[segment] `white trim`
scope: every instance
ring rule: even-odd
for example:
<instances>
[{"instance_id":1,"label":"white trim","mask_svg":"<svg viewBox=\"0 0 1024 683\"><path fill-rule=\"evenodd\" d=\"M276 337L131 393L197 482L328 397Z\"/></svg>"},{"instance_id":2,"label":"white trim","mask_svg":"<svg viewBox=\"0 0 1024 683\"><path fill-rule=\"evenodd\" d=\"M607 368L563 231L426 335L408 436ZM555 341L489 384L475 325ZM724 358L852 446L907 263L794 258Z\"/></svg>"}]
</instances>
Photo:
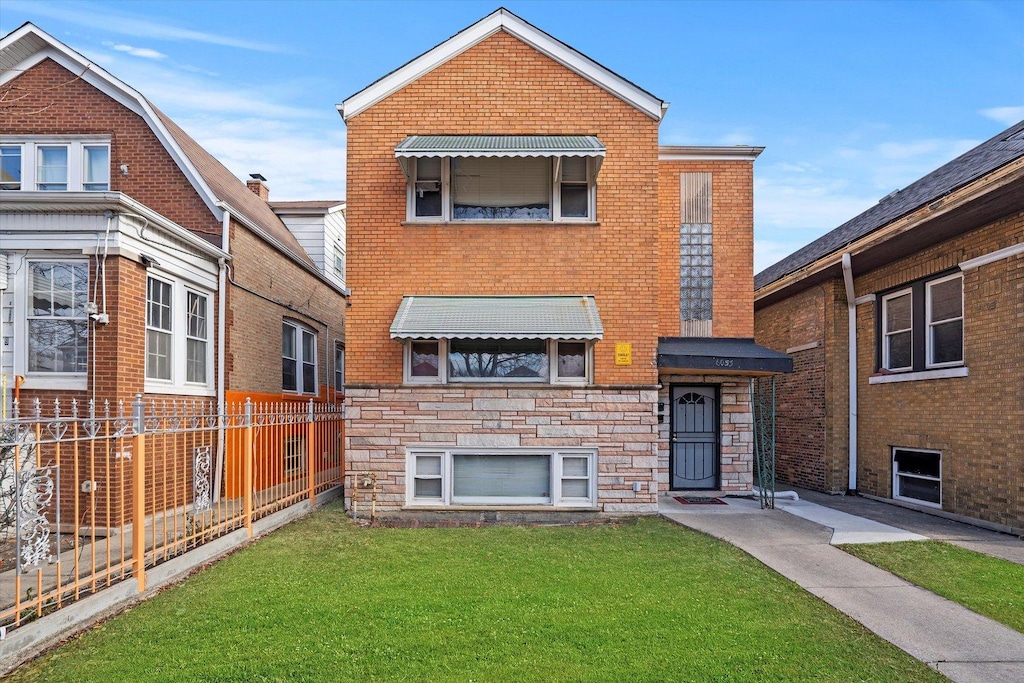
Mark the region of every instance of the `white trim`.
<instances>
[{"instance_id":1,"label":"white trim","mask_svg":"<svg viewBox=\"0 0 1024 683\"><path fill-rule=\"evenodd\" d=\"M144 377L144 393L210 396L217 394L214 382L214 342L213 328L215 323L212 313L214 309L214 292L196 285L185 278L173 275L162 269L152 268L147 271L144 299L145 308L143 329L144 339L143 375ZM202 382L187 381L188 297L190 293L206 298L206 379ZM169 331L151 327L148 320L149 302L149 278L169 285L171 289L171 327ZM171 340L170 355L170 380L147 376L148 356L148 332L152 330L170 335Z\"/></svg>"},{"instance_id":2,"label":"white trim","mask_svg":"<svg viewBox=\"0 0 1024 683\"><path fill-rule=\"evenodd\" d=\"M785 351L786 354L791 354L817 348L821 345L816 341L805 344L788 348Z\"/></svg>"},{"instance_id":3,"label":"white trim","mask_svg":"<svg viewBox=\"0 0 1024 683\"><path fill-rule=\"evenodd\" d=\"M997 261L1019 255L1024 255L1024 242L994 251L979 257L964 261L959 264L959 268L963 271L972 270Z\"/></svg>"},{"instance_id":4,"label":"white trim","mask_svg":"<svg viewBox=\"0 0 1024 683\"><path fill-rule=\"evenodd\" d=\"M290 327L294 332L295 357L284 356L283 341L281 351L283 359L295 361L296 389L286 389L283 385L283 373L282 377L282 393L297 396L307 396L314 397L319 395L319 344L318 331L294 319L284 318L282 322L282 333L284 327ZM313 357L310 361L303 355L303 334L312 335L313 343ZM303 366L307 364L312 364L314 371L312 392L307 388L303 379Z\"/></svg>"},{"instance_id":5,"label":"white trim","mask_svg":"<svg viewBox=\"0 0 1024 683\"><path fill-rule=\"evenodd\" d=\"M912 369L914 365L914 342L913 315L915 302L912 288L908 287L888 294L882 297L881 312L881 329L882 357L881 364L884 369L895 372ZM887 318L887 311L890 300L900 298L904 296L910 296L910 326L893 331L888 329ZM911 347L910 365L895 367L890 367L890 352L888 343L890 335L910 333Z\"/></svg>"},{"instance_id":6,"label":"white trim","mask_svg":"<svg viewBox=\"0 0 1024 683\"><path fill-rule=\"evenodd\" d=\"M758 146L659 146L658 161L734 161L753 162L766 148Z\"/></svg>"},{"instance_id":7,"label":"white trim","mask_svg":"<svg viewBox=\"0 0 1024 683\"><path fill-rule=\"evenodd\" d=\"M403 383L418 385L441 385L482 383L493 384L539 384L563 386L587 386L593 383L595 345L591 340L550 338L543 340L548 358L548 374L544 377L524 377L520 378L498 377L472 377L450 378L448 354L450 339L401 339L403 346ZM585 347L585 377L560 378L557 374L558 343L583 343ZM438 347L438 375L426 377L413 376L411 372L412 362L412 352L411 348L413 343L436 343Z\"/></svg>"},{"instance_id":8,"label":"white trim","mask_svg":"<svg viewBox=\"0 0 1024 683\"><path fill-rule=\"evenodd\" d=\"M406 477L405 506L429 509L485 508L508 507L512 509L534 507L541 509L593 509L597 508L598 484L598 473L597 468L598 452L596 448L554 447L483 448L423 445L406 448ZM453 490L454 472L454 459L455 455L479 455L499 457L507 455L533 455L549 457L549 495L547 500L536 498L506 498L502 497L467 499L456 502ZM577 480L583 478L564 474L563 465L564 458L587 458L587 497L562 497L562 478ZM417 479L441 479L441 498L430 497L416 498L415 493L415 483ZM440 475L417 475L416 468L417 457L441 457Z\"/></svg>"},{"instance_id":9,"label":"white trim","mask_svg":"<svg viewBox=\"0 0 1024 683\"><path fill-rule=\"evenodd\" d=\"M876 294L873 293L854 298L854 304L859 306L864 304L876 302Z\"/></svg>"},{"instance_id":10,"label":"white trim","mask_svg":"<svg viewBox=\"0 0 1024 683\"><path fill-rule=\"evenodd\" d=\"M961 367L945 368L915 372L906 372L891 374L869 376L868 383L872 385L879 384L952 378L965 377L969 375L967 366L959 366Z\"/></svg>"},{"instance_id":11,"label":"white trim","mask_svg":"<svg viewBox=\"0 0 1024 683\"><path fill-rule=\"evenodd\" d=\"M965 330L965 309L963 279L962 273L958 273L928 281L924 283L925 299L925 368L930 369L958 366L962 366L964 362ZM960 280L961 308L959 317L936 322L932 318L932 286L954 280ZM961 323L960 336L961 340L960 359L941 363L932 363L933 349L933 338L932 331L936 326L956 322L958 319Z\"/></svg>"},{"instance_id":12,"label":"white trim","mask_svg":"<svg viewBox=\"0 0 1024 683\"><path fill-rule=\"evenodd\" d=\"M403 382L407 384L445 384L447 379L447 355L446 340L441 339L433 340L419 340L413 339L403 341ZM413 376L411 371L412 363L412 352L411 348L413 343L436 343L438 347L438 374L434 376Z\"/></svg>"},{"instance_id":13,"label":"white trim","mask_svg":"<svg viewBox=\"0 0 1024 683\"><path fill-rule=\"evenodd\" d=\"M666 103L570 47L521 19L504 8L500 8L446 41L417 57L369 86L347 98L337 108L343 119L347 121L496 33L503 30L657 121L663 119Z\"/></svg>"},{"instance_id":14,"label":"white trim","mask_svg":"<svg viewBox=\"0 0 1024 683\"><path fill-rule=\"evenodd\" d=\"M904 501L928 507L942 509L942 452L931 449L923 449L898 446L891 446L890 459L892 470L892 496L894 500ZM939 462L939 474L937 478L932 476L898 472L896 465L895 453L897 450L938 456ZM897 495L897 483L900 476L927 481L939 482L939 502L937 503L916 498Z\"/></svg>"}]
</instances>

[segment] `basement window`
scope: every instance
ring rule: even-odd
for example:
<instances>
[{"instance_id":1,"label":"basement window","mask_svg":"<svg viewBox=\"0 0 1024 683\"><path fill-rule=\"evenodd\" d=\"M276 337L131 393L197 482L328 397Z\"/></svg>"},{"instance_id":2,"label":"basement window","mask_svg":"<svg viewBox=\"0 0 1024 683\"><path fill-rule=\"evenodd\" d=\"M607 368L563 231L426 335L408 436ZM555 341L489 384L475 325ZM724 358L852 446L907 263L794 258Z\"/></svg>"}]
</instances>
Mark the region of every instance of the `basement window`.
<instances>
[{"instance_id":1,"label":"basement window","mask_svg":"<svg viewBox=\"0 0 1024 683\"><path fill-rule=\"evenodd\" d=\"M893 455L893 498L910 502L941 508L942 497L941 482L941 453L937 451L921 450L895 447L892 451Z\"/></svg>"}]
</instances>

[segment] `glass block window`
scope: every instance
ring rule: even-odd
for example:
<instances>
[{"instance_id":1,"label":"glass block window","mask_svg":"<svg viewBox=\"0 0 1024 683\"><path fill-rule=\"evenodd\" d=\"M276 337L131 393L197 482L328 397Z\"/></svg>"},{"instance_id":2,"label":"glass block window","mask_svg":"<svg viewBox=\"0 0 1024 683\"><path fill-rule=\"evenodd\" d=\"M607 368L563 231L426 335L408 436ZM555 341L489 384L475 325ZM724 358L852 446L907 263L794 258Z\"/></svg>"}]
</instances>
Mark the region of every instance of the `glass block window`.
<instances>
[{"instance_id":1,"label":"glass block window","mask_svg":"<svg viewBox=\"0 0 1024 683\"><path fill-rule=\"evenodd\" d=\"M680 227L680 320L712 320L713 280L712 226L708 223L700 224L683 224Z\"/></svg>"}]
</instances>

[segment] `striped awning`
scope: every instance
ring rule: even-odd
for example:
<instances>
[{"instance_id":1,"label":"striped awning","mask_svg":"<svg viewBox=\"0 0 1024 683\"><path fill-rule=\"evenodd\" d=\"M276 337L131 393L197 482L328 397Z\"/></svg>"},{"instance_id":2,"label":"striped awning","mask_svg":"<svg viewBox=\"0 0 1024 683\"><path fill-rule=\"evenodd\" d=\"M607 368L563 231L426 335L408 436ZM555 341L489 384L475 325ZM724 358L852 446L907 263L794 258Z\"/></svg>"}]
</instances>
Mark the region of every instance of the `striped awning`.
<instances>
[{"instance_id":1,"label":"striped awning","mask_svg":"<svg viewBox=\"0 0 1024 683\"><path fill-rule=\"evenodd\" d=\"M389 330L392 339L536 339L597 340L604 335L594 296L405 296Z\"/></svg>"},{"instance_id":2,"label":"striped awning","mask_svg":"<svg viewBox=\"0 0 1024 683\"><path fill-rule=\"evenodd\" d=\"M408 137L396 146L395 153L407 176L409 172L408 159L426 157L545 157L569 156L597 158L599 166L605 154L605 147L597 137L584 135L414 135Z\"/></svg>"}]
</instances>

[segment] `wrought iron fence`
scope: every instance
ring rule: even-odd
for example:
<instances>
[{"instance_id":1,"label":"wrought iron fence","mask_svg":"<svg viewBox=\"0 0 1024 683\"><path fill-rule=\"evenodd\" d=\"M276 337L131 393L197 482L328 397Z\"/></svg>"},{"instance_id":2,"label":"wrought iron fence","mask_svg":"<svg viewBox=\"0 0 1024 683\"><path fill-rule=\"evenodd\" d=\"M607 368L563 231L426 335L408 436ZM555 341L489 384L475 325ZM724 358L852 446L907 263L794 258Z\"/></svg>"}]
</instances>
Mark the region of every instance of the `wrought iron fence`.
<instances>
[{"instance_id":1,"label":"wrought iron fence","mask_svg":"<svg viewBox=\"0 0 1024 683\"><path fill-rule=\"evenodd\" d=\"M343 419L341 405L296 402L227 404L221 411L209 401L143 400L139 395L134 402L42 405L37 401L27 410L15 402L12 418L0 421L0 628L12 628L125 579L136 578L140 592L144 590L146 569L237 529L252 531L252 521L341 485L343 478Z\"/></svg>"}]
</instances>

